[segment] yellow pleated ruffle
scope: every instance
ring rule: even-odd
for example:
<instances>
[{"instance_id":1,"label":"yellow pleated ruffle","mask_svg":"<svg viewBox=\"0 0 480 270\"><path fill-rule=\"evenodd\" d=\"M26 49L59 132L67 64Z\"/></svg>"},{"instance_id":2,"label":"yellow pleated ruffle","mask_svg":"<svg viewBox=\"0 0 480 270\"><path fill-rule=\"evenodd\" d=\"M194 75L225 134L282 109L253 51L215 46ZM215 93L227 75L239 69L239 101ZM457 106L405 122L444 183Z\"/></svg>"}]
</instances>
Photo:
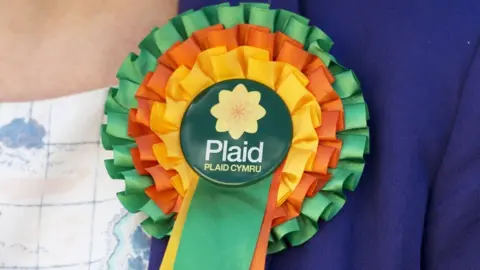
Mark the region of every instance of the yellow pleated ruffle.
<instances>
[{"instance_id":1,"label":"yellow pleated ruffle","mask_svg":"<svg viewBox=\"0 0 480 270\"><path fill-rule=\"evenodd\" d=\"M188 195L192 184L197 181L198 177L185 160L180 147L179 132L182 118L185 111L195 96L205 89L214 84L225 80L236 79L250 79L263 84L273 89L282 98L292 115L293 129L293 141L282 171L282 181L278 192L277 205L282 204L295 189L302 177L304 171L311 169L318 145L318 137L314 129L321 125L321 109L312 93L305 88L309 82L307 77L299 70L288 63L271 61L268 50L247 46L242 46L227 52L226 47L215 47L201 52L198 56L196 61L191 70L182 65L174 71L166 86L166 102L154 102L150 120L151 129L161 138L162 142L153 146L154 155L160 164L167 170L174 170L178 173L172 178L173 186L182 197Z\"/></svg>"}]
</instances>

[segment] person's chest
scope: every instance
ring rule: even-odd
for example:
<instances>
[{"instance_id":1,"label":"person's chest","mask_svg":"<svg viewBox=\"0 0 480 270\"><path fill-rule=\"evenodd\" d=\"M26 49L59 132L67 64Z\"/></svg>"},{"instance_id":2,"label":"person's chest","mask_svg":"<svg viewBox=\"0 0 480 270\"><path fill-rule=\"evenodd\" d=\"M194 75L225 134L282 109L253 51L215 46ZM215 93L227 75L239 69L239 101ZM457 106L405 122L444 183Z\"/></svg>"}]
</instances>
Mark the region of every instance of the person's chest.
<instances>
[{"instance_id":1,"label":"person's chest","mask_svg":"<svg viewBox=\"0 0 480 270\"><path fill-rule=\"evenodd\" d=\"M367 158L366 169L356 191L347 195L347 202L343 210L331 221L322 225L317 235L303 246L272 256L269 269L318 269L321 264L323 269L416 269L420 267L425 214L427 210L429 189L443 158L454 123L463 84L472 58L476 49L478 20L474 9L469 8L467 1L458 2L454 5L443 1L424 0L390 1L373 0L369 1L346 0L340 1L308 0L297 1L287 0L271 0L271 8L286 9L299 13L310 19L310 23L319 27L329 35L335 43L331 52L341 64L354 70L360 80L370 112L371 142L371 153ZM220 3L217 1L202 1L184 0L179 3L182 10ZM230 1L234 6L238 1Z\"/></svg>"}]
</instances>

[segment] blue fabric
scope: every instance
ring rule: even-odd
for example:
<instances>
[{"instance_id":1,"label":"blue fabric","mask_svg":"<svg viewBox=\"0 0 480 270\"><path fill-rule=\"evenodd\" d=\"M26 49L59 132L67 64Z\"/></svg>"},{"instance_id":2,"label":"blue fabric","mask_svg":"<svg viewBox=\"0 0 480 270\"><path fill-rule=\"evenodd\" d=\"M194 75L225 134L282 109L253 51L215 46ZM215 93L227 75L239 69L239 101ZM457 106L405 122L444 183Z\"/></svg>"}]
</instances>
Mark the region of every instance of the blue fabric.
<instances>
[{"instance_id":1,"label":"blue fabric","mask_svg":"<svg viewBox=\"0 0 480 270\"><path fill-rule=\"evenodd\" d=\"M360 79L371 112L372 152L367 158L366 170L356 191L347 195L347 203L341 212L332 221L322 224L319 233L305 245L272 256L268 262L268 270L316 269L329 270L376 269L480 269L480 51L480 0L372 0L368 1L348 0L331 1L321 0L272 0L272 7L287 9L311 18L312 23L323 29L335 42L332 52L342 64L354 70ZM164 241L156 240L152 244L150 269L158 269L165 246ZM222 2L213 0L180 0L180 9L184 10Z\"/></svg>"}]
</instances>

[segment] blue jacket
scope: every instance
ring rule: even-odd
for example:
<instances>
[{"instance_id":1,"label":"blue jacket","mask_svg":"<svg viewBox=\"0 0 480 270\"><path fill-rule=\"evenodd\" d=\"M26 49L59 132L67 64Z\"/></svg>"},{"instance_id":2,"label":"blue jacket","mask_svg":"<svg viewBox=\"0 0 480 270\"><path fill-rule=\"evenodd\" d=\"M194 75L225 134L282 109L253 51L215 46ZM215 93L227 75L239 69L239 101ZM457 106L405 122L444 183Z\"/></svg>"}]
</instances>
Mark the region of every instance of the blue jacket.
<instances>
[{"instance_id":1,"label":"blue jacket","mask_svg":"<svg viewBox=\"0 0 480 270\"><path fill-rule=\"evenodd\" d=\"M479 0L364 0L271 0L272 7L291 10L310 18L312 23L324 30L336 42L331 52L343 65L354 70L360 79L371 116L371 153L367 158L366 168L357 190L347 195L347 202L342 210L332 221L323 224L315 237L301 247L292 248L268 258L268 269L275 270L337 270L376 269L383 270L446 269L451 270L480 269L480 4ZM162 240L154 240L152 244L150 269L158 269L165 246ZM180 11L224 2L220 0L180 0Z\"/></svg>"}]
</instances>

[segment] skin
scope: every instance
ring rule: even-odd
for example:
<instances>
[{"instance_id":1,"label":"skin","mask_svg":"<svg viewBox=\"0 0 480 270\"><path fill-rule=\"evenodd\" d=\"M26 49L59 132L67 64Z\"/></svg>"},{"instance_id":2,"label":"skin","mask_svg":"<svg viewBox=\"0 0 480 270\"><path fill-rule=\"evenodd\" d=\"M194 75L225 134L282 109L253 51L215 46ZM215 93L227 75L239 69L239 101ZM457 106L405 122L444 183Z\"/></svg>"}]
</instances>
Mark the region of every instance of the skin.
<instances>
[{"instance_id":1,"label":"skin","mask_svg":"<svg viewBox=\"0 0 480 270\"><path fill-rule=\"evenodd\" d=\"M14 0L0 0L0 102L39 100L73 94L116 84L115 72L129 52L138 52L137 45L150 31L154 27L165 23L177 13L177 0Z\"/></svg>"}]
</instances>

